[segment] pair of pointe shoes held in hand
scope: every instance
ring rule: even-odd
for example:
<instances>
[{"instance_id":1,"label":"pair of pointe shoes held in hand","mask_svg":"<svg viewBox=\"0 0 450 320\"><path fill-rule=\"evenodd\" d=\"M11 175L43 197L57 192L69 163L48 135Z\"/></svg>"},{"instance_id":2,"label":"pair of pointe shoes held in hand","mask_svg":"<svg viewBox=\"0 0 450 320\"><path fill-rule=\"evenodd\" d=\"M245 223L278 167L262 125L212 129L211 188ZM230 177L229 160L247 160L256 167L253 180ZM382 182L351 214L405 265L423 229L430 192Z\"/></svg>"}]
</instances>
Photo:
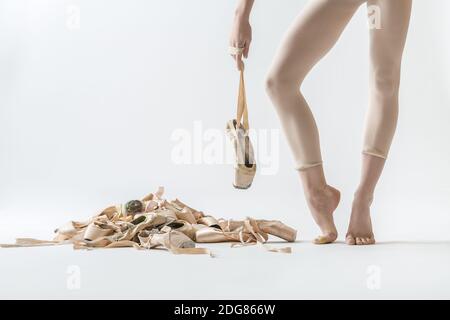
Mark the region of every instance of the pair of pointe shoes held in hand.
<instances>
[{"instance_id":1,"label":"pair of pointe shoes held in hand","mask_svg":"<svg viewBox=\"0 0 450 320\"><path fill-rule=\"evenodd\" d=\"M256 165L253 147L249 135L249 129L248 112L245 89L243 69L240 72L240 77L238 97L237 112L236 119L233 119L227 122L226 129L227 134L233 146L235 175L233 184L236 189L248 189L252 184L256 171Z\"/></svg>"},{"instance_id":2,"label":"pair of pointe shoes held in hand","mask_svg":"<svg viewBox=\"0 0 450 320\"><path fill-rule=\"evenodd\" d=\"M179 200L168 201L162 198L163 188L159 188L157 192L148 195L141 200L133 200L123 205L110 206L86 221L81 222L72 221L55 230L56 237L50 241L25 238L17 239L15 244L0 245L2 247L18 247L71 244L78 249L133 247L139 249L145 249L164 248L175 254L212 254L208 249L195 247L197 243L234 242L244 245L260 243L266 243L269 234L291 242L295 241L297 231L278 221L258 220L248 218L242 221L218 219L190 207ZM290 252L290 247L280 249L268 249L274 252Z\"/></svg>"}]
</instances>

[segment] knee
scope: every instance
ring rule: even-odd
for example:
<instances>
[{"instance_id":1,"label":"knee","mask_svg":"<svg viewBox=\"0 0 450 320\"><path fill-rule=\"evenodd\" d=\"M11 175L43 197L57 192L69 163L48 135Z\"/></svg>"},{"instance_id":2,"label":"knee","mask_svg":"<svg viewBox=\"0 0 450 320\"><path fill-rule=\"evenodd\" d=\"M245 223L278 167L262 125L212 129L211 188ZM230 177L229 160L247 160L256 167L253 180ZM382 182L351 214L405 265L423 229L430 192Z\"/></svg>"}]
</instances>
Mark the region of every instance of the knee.
<instances>
[{"instance_id":1,"label":"knee","mask_svg":"<svg viewBox=\"0 0 450 320\"><path fill-rule=\"evenodd\" d=\"M265 89L267 94L272 100L276 100L280 97L288 95L294 92L298 91L301 83L298 79L278 70L271 70L267 75L265 81Z\"/></svg>"},{"instance_id":2,"label":"knee","mask_svg":"<svg viewBox=\"0 0 450 320\"><path fill-rule=\"evenodd\" d=\"M394 97L398 95L400 80L400 67L395 65L392 65L376 69L373 74L373 78L372 81L374 90L377 95L388 98L390 97Z\"/></svg>"},{"instance_id":3,"label":"knee","mask_svg":"<svg viewBox=\"0 0 450 320\"><path fill-rule=\"evenodd\" d=\"M274 98L275 96L279 95L280 91L280 84L279 80L276 75L272 74L274 73L270 73L266 76L265 81L265 90L267 94L270 98Z\"/></svg>"}]
</instances>

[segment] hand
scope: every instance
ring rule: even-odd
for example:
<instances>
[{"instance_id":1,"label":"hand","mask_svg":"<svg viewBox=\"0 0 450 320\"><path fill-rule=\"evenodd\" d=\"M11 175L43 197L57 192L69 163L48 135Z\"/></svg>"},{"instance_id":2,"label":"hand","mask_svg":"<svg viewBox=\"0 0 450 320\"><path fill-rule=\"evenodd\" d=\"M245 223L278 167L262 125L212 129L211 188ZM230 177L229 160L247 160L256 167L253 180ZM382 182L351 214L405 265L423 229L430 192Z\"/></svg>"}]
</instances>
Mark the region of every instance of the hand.
<instances>
[{"instance_id":1,"label":"hand","mask_svg":"<svg viewBox=\"0 0 450 320\"><path fill-rule=\"evenodd\" d=\"M230 37L229 44L230 47L239 48L236 53L231 55L236 61L236 63L238 70L243 70L244 66L242 59L242 55L246 59L248 56L250 45L252 38L252 29L248 18L236 15L234 21Z\"/></svg>"}]
</instances>

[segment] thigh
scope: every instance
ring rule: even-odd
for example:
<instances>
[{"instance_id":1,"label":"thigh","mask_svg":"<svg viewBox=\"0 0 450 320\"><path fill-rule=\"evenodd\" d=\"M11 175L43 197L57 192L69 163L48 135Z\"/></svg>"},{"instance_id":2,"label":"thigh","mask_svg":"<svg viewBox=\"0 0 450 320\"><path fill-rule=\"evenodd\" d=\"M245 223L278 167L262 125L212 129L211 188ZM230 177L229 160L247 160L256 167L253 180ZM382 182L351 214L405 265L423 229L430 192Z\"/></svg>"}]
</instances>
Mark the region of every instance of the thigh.
<instances>
[{"instance_id":1,"label":"thigh","mask_svg":"<svg viewBox=\"0 0 450 320\"><path fill-rule=\"evenodd\" d=\"M367 3L369 13L376 15L373 19L380 19L379 23L374 23L370 31L370 53L372 66L375 72L389 72L390 70L399 72L403 51L405 44L411 14L412 0L369 0Z\"/></svg>"},{"instance_id":2,"label":"thigh","mask_svg":"<svg viewBox=\"0 0 450 320\"><path fill-rule=\"evenodd\" d=\"M304 9L295 20L283 38L272 65L272 71L277 73L279 77L284 78L290 81L296 81L300 83L313 66L333 47L347 24L361 4L366 1L360 0L310 0Z\"/></svg>"}]
</instances>

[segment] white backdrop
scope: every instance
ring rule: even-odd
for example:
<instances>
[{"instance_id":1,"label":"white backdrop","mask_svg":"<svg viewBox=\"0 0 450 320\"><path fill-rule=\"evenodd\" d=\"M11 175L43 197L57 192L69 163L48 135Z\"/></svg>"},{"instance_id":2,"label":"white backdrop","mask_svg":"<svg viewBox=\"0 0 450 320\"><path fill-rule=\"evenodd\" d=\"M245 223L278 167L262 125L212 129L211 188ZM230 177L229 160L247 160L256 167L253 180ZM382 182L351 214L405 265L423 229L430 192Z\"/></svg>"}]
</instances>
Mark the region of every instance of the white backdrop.
<instances>
[{"instance_id":1,"label":"white backdrop","mask_svg":"<svg viewBox=\"0 0 450 320\"><path fill-rule=\"evenodd\" d=\"M241 191L232 188L232 166L225 164L175 164L171 155L176 143L170 139L176 130L185 129L193 133L196 120L205 129L223 130L226 121L234 115L238 75L226 48L236 1L220 0L146 0L0 0L0 240L5 241L17 236L49 237L55 227L71 219L81 219L110 204L140 197L162 185L166 186L168 198L178 197L195 207L218 216L237 218L248 216L280 219L298 228L300 239L310 239L318 232L308 212L284 137L280 135L279 151L271 155L280 165L275 175L257 175L251 190ZM450 219L449 119L450 51L449 0L416 0L403 66L400 119L397 134L384 175L379 186L373 211L375 232L379 240L449 239ZM352 196L358 180L362 125L367 102L368 44L365 8L361 8L334 49L314 70L305 83L304 91L316 117L321 133L323 153L329 182L342 190L343 200L335 215L340 233L345 233ZM256 1L252 19L254 38L246 70L251 123L257 130L279 130L279 122L264 91L264 77L282 34L306 2L301 0L265 1Z\"/></svg>"}]
</instances>

